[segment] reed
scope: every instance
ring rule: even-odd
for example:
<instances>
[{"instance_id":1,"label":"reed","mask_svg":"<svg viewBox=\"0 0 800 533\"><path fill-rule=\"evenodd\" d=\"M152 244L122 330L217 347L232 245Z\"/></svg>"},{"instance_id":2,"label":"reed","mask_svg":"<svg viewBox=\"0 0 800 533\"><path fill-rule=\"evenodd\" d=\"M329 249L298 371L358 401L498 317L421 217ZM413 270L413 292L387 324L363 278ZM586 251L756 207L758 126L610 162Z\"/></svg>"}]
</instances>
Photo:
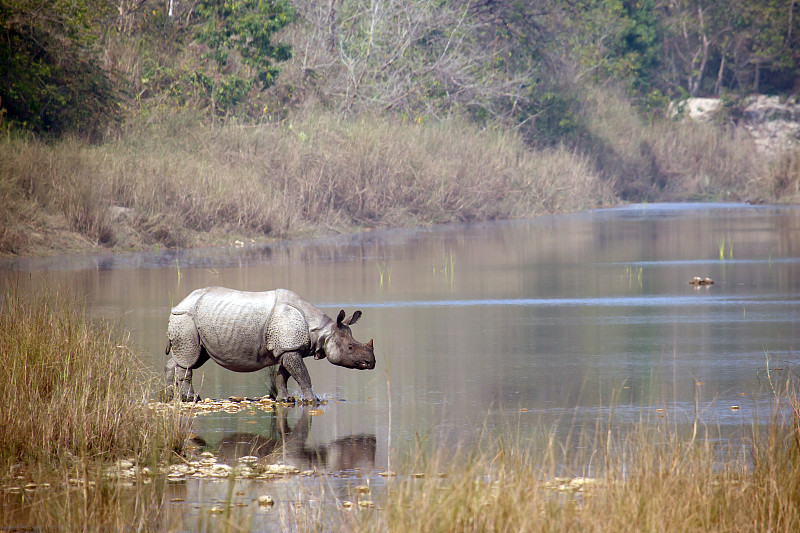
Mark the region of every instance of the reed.
<instances>
[{"instance_id":1,"label":"reed","mask_svg":"<svg viewBox=\"0 0 800 533\"><path fill-rule=\"evenodd\" d=\"M134 524L148 525L157 520L164 483L141 477L132 481L132 488L107 480L103 472L111 463L124 458L142 465L155 465L169 460L174 450L180 451L183 440L177 417L157 415L145 406L153 381L133 353L128 339L108 323L94 322L63 293L46 289L34 297L24 298L12 290L3 295L0 316L0 391L7 405L0 413L0 482L5 492L0 502L0 528L16 528L31 522L43 530L119 530Z\"/></svg>"},{"instance_id":2,"label":"reed","mask_svg":"<svg viewBox=\"0 0 800 533\"><path fill-rule=\"evenodd\" d=\"M381 227L510 218L608 205L614 201L610 186L598 180L587 159L565 148L530 151L516 134L498 129L484 131L459 119L417 124L380 116L344 120L331 114L309 110L279 124L213 126L191 121L191 115L169 115L150 125L131 127L114 140L95 146L67 140L48 145L32 139L11 139L0 145L0 211L10 222L0 241L1 250L15 252L34 246L46 229L55 224L79 233L95 245L125 247L161 244L168 247L304 236L314 233ZM39 218L21 219L26 210L37 213Z\"/></svg>"},{"instance_id":3,"label":"reed","mask_svg":"<svg viewBox=\"0 0 800 533\"><path fill-rule=\"evenodd\" d=\"M787 186L774 187L763 177L779 172L769 170L771 156L759 153L755 144L743 127L683 120L643 118L630 102L618 92L607 88L589 90L584 113L587 129L582 145L585 152L592 155L601 175L614 182L614 190L622 199L642 201L707 200L726 201L747 199L773 201L786 196Z\"/></svg>"}]
</instances>

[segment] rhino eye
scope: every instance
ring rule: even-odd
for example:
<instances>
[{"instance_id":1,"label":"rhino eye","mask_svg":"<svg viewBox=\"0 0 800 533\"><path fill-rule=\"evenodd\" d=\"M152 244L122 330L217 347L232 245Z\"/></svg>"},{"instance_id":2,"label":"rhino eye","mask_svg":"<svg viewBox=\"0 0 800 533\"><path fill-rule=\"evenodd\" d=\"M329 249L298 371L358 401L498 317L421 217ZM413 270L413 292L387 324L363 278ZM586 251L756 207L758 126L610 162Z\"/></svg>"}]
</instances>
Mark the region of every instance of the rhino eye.
<instances>
[{"instance_id":1,"label":"rhino eye","mask_svg":"<svg viewBox=\"0 0 800 533\"><path fill-rule=\"evenodd\" d=\"M353 350L353 346L352 344L348 344L347 348L350 352L351 351Z\"/></svg>"}]
</instances>

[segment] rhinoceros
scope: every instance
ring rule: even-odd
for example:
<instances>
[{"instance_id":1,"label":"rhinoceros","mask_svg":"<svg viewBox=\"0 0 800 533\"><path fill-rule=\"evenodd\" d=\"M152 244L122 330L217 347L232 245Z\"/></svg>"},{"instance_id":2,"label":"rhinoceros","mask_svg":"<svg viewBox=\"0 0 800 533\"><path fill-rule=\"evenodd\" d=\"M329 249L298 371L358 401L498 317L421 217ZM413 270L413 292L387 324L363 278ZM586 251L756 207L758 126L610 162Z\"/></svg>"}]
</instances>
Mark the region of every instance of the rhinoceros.
<instances>
[{"instance_id":1,"label":"rhinoceros","mask_svg":"<svg viewBox=\"0 0 800 533\"><path fill-rule=\"evenodd\" d=\"M294 378L301 390L301 402L317 402L303 358L313 355L315 359L327 358L332 364L355 369L374 369L375 361L372 339L366 345L354 339L350 328L363 314L356 310L349 319L342 309L335 321L313 305L290 290L280 289L262 292L246 292L220 287L209 287L194 291L171 310L167 333L168 339L165 355L172 354L165 367L166 386L165 399L174 398L176 386L182 401L195 401L199 399L192 386L192 371L200 367L210 358L223 367L238 372L251 372L278 364L275 382L278 400L289 400L287 382L289 377Z\"/></svg>"}]
</instances>

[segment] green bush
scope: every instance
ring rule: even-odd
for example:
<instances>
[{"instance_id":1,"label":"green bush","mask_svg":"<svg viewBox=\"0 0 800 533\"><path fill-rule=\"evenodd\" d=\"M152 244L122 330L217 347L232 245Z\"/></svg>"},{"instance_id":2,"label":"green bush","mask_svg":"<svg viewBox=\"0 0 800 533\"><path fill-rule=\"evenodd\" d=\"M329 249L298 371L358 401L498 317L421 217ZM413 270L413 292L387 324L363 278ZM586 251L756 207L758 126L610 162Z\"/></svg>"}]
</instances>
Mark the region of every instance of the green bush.
<instances>
[{"instance_id":1,"label":"green bush","mask_svg":"<svg viewBox=\"0 0 800 533\"><path fill-rule=\"evenodd\" d=\"M8 120L20 127L48 136L59 136L65 133L77 133L96 138L103 134L107 124L118 116L118 93L108 75L99 65L92 47L96 39L94 28L103 12L104 3L85 0L73 2L52 2L41 0L4 0L0 5L0 65L4 66L0 71L0 102Z\"/></svg>"}]
</instances>

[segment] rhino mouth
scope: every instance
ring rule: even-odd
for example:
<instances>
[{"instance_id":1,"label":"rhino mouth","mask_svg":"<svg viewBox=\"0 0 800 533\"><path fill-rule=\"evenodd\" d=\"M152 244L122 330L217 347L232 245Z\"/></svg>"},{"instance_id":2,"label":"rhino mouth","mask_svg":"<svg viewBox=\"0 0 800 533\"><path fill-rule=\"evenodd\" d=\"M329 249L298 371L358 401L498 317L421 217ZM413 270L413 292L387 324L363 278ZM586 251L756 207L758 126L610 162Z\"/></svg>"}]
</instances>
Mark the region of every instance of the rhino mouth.
<instances>
[{"instance_id":1,"label":"rhino mouth","mask_svg":"<svg viewBox=\"0 0 800 533\"><path fill-rule=\"evenodd\" d=\"M362 370L369 369L374 369L375 365L375 361L359 361L355 363L355 368Z\"/></svg>"}]
</instances>

